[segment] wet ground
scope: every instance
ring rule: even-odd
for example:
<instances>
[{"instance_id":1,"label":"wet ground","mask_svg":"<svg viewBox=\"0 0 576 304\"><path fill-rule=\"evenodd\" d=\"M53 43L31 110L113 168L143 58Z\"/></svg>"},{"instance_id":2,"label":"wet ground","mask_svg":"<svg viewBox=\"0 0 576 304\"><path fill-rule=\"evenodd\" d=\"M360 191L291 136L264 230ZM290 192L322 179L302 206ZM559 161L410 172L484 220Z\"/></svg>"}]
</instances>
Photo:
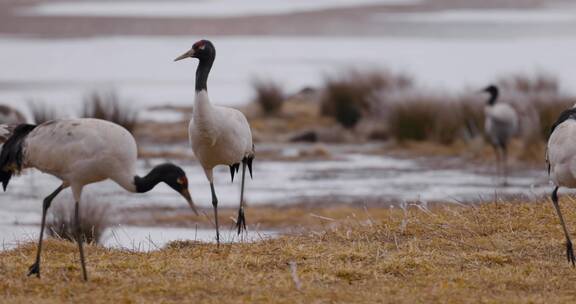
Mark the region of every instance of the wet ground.
<instances>
[{"instance_id":1,"label":"wet ground","mask_svg":"<svg viewBox=\"0 0 576 304\"><path fill-rule=\"evenodd\" d=\"M168 227L151 227L129 226L117 224L107 229L100 243L101 245L112 248L135 251L151 251L163 248L167 244L172 241L182 240L202 242L215 242L215 230L211 229L199 229ZM20 243L37 242L40 228L38 225L14 225L0 224L0 250L5 250L17 247ZM263 240L277 236L280 233L276 231L265 231L251 230L239 237L233 230L222 229L221 234L221 243L238 242L250 242Z\"/></svg>"},{"instance_id":2,"label":"wet ground","mask_svg":"<svg viewBox=\"0 0 576 304\"><path fill-rule=\"evenodd\" d=\"M351 145L325 146L330 156L325 159L302 159L297 157L303 151L318 148L310 145L262 145L258 148L263 152L277 151L281 157L277 160L257 160L254 165L254 179L247 182L246 200L249 207L264 205L319 204L325 206L349 203L387 206L407 202L453 202L490 201L507 196L521 196L527 200L551 191L544 170L514 167L505 187L492 175L494 168L467 162L461 158L433 157L403 158L368 151L384 150L384 146L374 144L362 147ZM29 240L40 221L42 198L58 186L58 179L35 171L29 171L12 181L7 192L2 194L0 209L0 243L12 244L17 240ZM137 217L145 218L163 207L177 208L176 212L185 215L191 214L184 200L166 185L160 185L147 194L130 194L111 182L105 182L87 186L84 197L84 204L105 204L115 226L138 222ZM180 161L188 175L192 196L197 205L208 214L211 214L211 200L209 187L201 168L194 161ZM192 236L192 229L160 232L165 236L159 235L154 228L122 226L127 236L114 241L129 247L131 243L145 243L149 232L153 242L162 243L184 235ZM215 174L217 191L221 207L237 208L239 199L239 179L231 184L228 167L219 167ZM152 159L140 162L139 173L144 174L153 166L166 160ZM72 203L71 194L65 190L53 205ZM180 149L188 150L186 146L174 145L165 148L172 151ZM209 237L211 233L200 234Z\"/></svg>"}]
</instances>

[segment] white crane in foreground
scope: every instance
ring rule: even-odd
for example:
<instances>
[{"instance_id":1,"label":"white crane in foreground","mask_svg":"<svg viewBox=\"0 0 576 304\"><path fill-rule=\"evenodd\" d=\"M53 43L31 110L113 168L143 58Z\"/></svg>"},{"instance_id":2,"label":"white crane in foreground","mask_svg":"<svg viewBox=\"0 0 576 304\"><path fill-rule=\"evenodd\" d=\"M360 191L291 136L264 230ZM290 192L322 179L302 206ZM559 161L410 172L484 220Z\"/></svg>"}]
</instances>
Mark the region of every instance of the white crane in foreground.
<instances>
[{"instance_id":1,"label":"white crane in foreground","mask_svg":"<svg viewBox=\"0 0 576 304\"><path fill-rule=\"evenodd\" d=\"M488 138L495 151L497 162L497 167L498 175L502 174L504 178L504 186L507 182L507 147L509 142L516 133L518 128L518 116L515 110L507 103L496 103L499 96L499 91L497 87L491 84L482 91L487 92L490 96L485 107L485 131Z\"/></svg>"},{"instance_id":2,"label":"white crane in foreground","mask_svg":"<svg viewBox=\"0 0 576 304\"><path fill-rule=\"evenodd\" d=\"M553 124L547 146L546 155L546 159L548 166L548 173L555 187L552 193L551 198L561 223L566 239L566 253L569 264L576 265L576 261L570 236L560 209L558 198L558 191L559 187L576 188L576 108L572 108L563 112L555 123Z\"/></svg>"},{"instance_id":3,"label":"white crane in foreground","mask_svg":"<svg viewBox=\"0 0 576 304\"><path fill-rule=\"evenodd\" d=\"M87 118L49 121L38 126L23 124L16 127L4 145L0 153L0 180L5 191L12 176L27 168L35 168L60 179L62 183L56 190L44 199L40 234L37 254L35 262L29 269L29 275L40 277L40 261L43 235L47 211L53 199L63 190L70 187L75 201L75 225L80 228L79 210L83 186L108 179L112 180L129 192L140 193L148 192L158 184L163 182L182 195L196 214L198 214L188 191L188 181L184 171L179 167L169 163L158 165L145 177L136 176L137 146L134 138L127 130L116 124L102 120ZM84 280L87 280L82 237L77 233L76 238L78 243Z\"/></svg>"},{"instance_id":4,"label":"white crane in foreground","mask_svg":"<svg viewBox=\"0 0 576 304\"><path fill-rule=\"evenodd\" d=\"M207 79L215 58L216 51L214 46L209 40L201 40L193 44L190 50L173 60L177 61L187 58L196 58L200 61L196 71L195 98L193 116L189 125L189 135L192 148L205 173L210 184L214 211L217 242L220 243L217 206L218 202L214 187L213 168L218 165L229 165L231 176L233 182L235 172L239 169L240 163L242 163L242 174L240 203L236 225L239 233L246 229L244 210L244 188L246 167L248 167L252 178L252 164L255 154L251 130L246 117L238 110L226 107L211 105L207 91Z\"/></svg>"}]
</instances>

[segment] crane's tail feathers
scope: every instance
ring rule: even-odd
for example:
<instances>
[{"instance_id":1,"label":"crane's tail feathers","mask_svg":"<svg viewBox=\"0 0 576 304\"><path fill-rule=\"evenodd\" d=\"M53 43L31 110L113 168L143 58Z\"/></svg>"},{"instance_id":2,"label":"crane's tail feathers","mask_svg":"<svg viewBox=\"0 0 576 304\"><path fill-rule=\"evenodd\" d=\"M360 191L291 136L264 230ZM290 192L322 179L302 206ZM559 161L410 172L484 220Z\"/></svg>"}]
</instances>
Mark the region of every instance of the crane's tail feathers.
<instances>
[{"instance_id":1,"label":"crane's tail feathers","mask_svg":"<svg viewBox=\"0 0 576 304\"><path fill-rule=\"evenodd\" d=\"M2 146L0 153L0 181L5 192L12 175L20 173L24 166L24 145L26 136L36 127L36 125L22 124L15 127L4 125L0 125L0 137L6 138Z\"/></svg>"},{"instance_id":2,"label":"crane's tail feathers","mask_svg":"<svg viewBox=\"0 0 576 304\"><path fill-rule=\"evenodd\" d=\"M246 158L246 163L248 167L249 171L249 172L251 179L253 179L252 166L253 161L254 157L255 156L251 156Z\"/></svg>"},{"instance_id":3,"label":"crane's tail feathers","mask_svg":"<svg viewBox=\"0 0 576 304\"><path fill-rule=\"evenodd\" d=\"M5 171L1 170L3 171L0 171L0 181L2 184L2 185L4 192L6 191L8 184L11 178L12 174L11 172Z\"/></svg>"},{"instance_id":4,"label":"crane's tail feathers","mask_svg":"<svg viewBox=\"0 0 576 304\"><path fill-rule=\"evenodd\" d=\"M234 181L234 177L235 173L238 173L240 164L238 163L228 166L230 167L231 180L232 182Z\"/></svg>"}]
</instances>

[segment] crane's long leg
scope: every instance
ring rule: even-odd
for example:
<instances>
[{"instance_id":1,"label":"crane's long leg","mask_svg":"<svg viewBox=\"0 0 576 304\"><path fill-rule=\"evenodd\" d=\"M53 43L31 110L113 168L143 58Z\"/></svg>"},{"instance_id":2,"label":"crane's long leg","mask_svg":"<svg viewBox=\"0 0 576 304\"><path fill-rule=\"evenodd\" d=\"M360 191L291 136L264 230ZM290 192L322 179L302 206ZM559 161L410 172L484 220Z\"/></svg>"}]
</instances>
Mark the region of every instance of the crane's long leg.
<instances>
[{"instance_id":1,"label":"crane's long leg","mask_svg":"<svg viewBox=\"0 0 576 304\"><path fill-rule=\"evenodd\" d=\"M499 182L501 171L500 167L501 159L500 149L499 149L498 145L493 145L493 147L496 159L496 180L498 184Z\"/></svg>"},{"instance_id":2,"label":"crane's long leg","mask_svg":"<svg viewBox=\"0 0 576 304\"><path fill-rule=\"evenodd\" d=\"M245 158L242 162L242 173L240 203L238 214L237 223L236 222L238 234L239 235L244 231L246 230L246 222L244 212L244 200L245 178L247 162L247 159Z\"/></svg>"},{"instance_id":3,"label":"crane's long leg","mask_svg":"<svg viewBox=\"0 0 576 304\"><path fill-rule=\"evenodd\" d=\"M219 246L220 242L219 225L218 216L218 202L217 197L215 191L213 182L210 182L211 191L212 197L212 203L214 211L214 215L216 228L216 237L217 243Z\"/></svg>"},{"instance_id":4,"label":"crane's long leg","mask_svg":"<svg viewBox=\"0 0 576 304\"><path fill-rule=\"evenodd\" d=\"M503 146L502 144L502 159L503 165L502 163L503 169L503 185L505 186L509 185L507 183L508 170L507 165L507 147L505 143Z\"/></svg>"},{"instance_id":5,"label":"crane's long leg","mask_svg":"<svg viewBox=\"0 0 576 304\"><path fill-rule=\"evenodd\" d=\"M79 247L80 257L83 276L84 281L88 280L85 262L85 259L83 247L83 237L80 224L80 212L79 207L80 209L79 203L80 202L76 201L75 206L75 226L77 242Z\"/></svg>"},{"instance_id":6,"label":"crane's long leg","mask_svg":"<svg viewBox=\"0 0 576 304\"><path fill-rule=\"evenodd\" d=\"M62 190L67 187L63 184L52 193L43 200L43 208L41 224L41 228L35 263L29 267L28 277L34 274L40 279L40 264L42 247L43 235L45 227L45 223L47 212L53 200Z\"/></svg>"},{"instance_id":7,"label":"crane's long leg","mask_svg":"<svg viewBox=\"0 0 576 304\"><path fill-rule=\"evenodd\" d=\"M576 266L576 258L574 254L573 247L569 234L568 230L565 223L563 216L560 209L557 192L559 188L558 186L553 190L552 195L552 201L559 217L560 221L561 224L565 234L566 240L566 251L567 259L570 264L571 262L573 266Z\"/></svg>"}]
</instances>

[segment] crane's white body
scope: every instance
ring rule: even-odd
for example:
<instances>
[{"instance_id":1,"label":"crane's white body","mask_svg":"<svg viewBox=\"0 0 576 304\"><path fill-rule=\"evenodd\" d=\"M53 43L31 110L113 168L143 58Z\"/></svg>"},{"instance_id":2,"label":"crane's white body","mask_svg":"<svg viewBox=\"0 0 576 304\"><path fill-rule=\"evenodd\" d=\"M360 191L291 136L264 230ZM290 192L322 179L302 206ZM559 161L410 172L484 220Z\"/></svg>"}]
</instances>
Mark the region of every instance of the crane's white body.
<instances>
[{"instance_id":1,"label":"crane's white body","mask_svg":"<svg viewBox=\"0 0 576 304\"><path fill-rule=\"evenodd\" d=\"M125 129L118 125L107 121L95 119L71 119L65 120L51 121L38 126L27 136L25 144L25 166L35 168L41 171L55 176L62 180L65 185L71 186L76 200L80 200L81 188L85 185L101 181L111 179L128 191L135 192L134 178L137 155L137 145L132 135Z\"/></svg>"},{"instance_id":2,"label":"crane's white body","mask_svg":"<svg viewBox=\"0 0 576 304\"><path fill-rule=\"evenodd\" d=\"M568 119L558 125L550 136L547 146L547 158L550 168L550 178L555 185L570 188L576 188L576 120L572 119Z\"/></svg>"},{"instance_id":3,"label":"crane's white body","mask_svg":"<svg viewBox=\"0 0 576 304\"><path fill-rule=\"evenodd\" d=\"M497 103L493 105L487 105L485 108L485 131L492 144L496 146L504 145L517 133L518 127L518 116L516 112L509 104L503 103Z\"/></svg>"},{"instance_id":4,"label":"crane's white body","mask_svg":"<svg viewBox=\"0 0 576 304\"><path fill-rule=\"evenodd\" d=\"M565 235L566 241L566 253L568 261L574 266L576 266L576 256L574 253L573 246L570 235L560 208L559 201L558 191L560 187L576 188L576 130L575 109L573 108L562 112L557 120L552 127L552 132L548 140L546 152L546 160L548 164L549 175L555 187L552 193L551 198L557 213Z\"/></svg>"},{"instance_id":5,"label":"crane's white body","mask_svg":"<svg viewBox=\"0 0 576 304\"><path fill-rule=\"evenodd\" d=\"M221 106L215 106L210 103L207 91L203 90L196 93L193 115L189 125L189 136L191 145L195 155L203 168L208 179L212 184L213 180L212 169L218 165L231 165L240 163L244 158L254 155L252 135L250 127L246 118L241 112L235 109Z\"/></svg>"},{"instance_id":6,"label":"crane's white body","mask_svg":"<svg viewBox=\"0 0 576 304\"><path fill-rule=\"evenodd\" d=\"M0 180L5 190L12 175L26 168L35 168L58 178L63 182L57 189L43 200L42 220L36 261L29 269L29 275L40 277L40 258L47 211L52 201L62 190L71 187L75 202L75 226L80 227L79 211L83 187L89 184L111 179L128 191L142 193L152 190L159 182L164 182L177 191L186 199L193 210L197 213L190 195L186 175L181 168L169 163L158 165L145 177L136 176L137 146L134 138L126 129L116 124L103 120L85 118L50 121L37 126L23 124L15 128L0 152ZM75 236L79 246L81 264L84 280L87 281L82 234L77 232ZM10 129L0 126L0 134L5 134Z\"/></svg>"},{"instance_id":7,"label":"crane's white body","mask_svg":"<svg viewBox=\"0 0 576 304\"><path fill-rule=\"evenodd\" d=\"M254 152L252 134L247 119L240 111L230 108L218 106L213 106L210 102L207 91L207 83L209 74L215 59L216 51L214 46L209 40L200 40L193 44L192 48L174 60L178 61L187 58L197 58L199 63L196 69L195 98L193 116L189 125L189 136L191 145L195 155L201 165L210 184L216 231L216 240L219 245L218 202L214 185L213 168L218 165L229 165L232 180L242 163L242 176L240 196L240 205L237 223L238 234L245 229L244 202L245 174L247 166L252 177L252 162L254 158Z\"/></svg>"}]
</instances>

